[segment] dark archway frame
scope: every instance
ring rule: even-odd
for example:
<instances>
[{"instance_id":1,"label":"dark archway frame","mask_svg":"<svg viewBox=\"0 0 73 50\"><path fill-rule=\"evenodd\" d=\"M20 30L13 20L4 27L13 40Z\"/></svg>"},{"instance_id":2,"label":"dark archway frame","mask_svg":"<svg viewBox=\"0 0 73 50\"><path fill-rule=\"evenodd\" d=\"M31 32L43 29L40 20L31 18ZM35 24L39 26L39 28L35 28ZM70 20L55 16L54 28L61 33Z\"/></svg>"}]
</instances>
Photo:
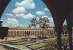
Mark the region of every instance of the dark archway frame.
<instances>
[{"instance_id":1,"label":"dark archway frame","mask_svg":"<svg viewBox=\"0 0 73 50\"><path fill-rule=\"evenodd\" d=\"M6 27L2 27L2 24L1 23L4 21L0 21L0 35L0 39L4 39L4 37L6 37L8 33L8 29L10 28ZM0 20L1 18L1 17L6 7L11 0L0 0Z\"/></svg>"},{"instance_id":2,"label":"dark archway frame","mask_svg":"<svg viewBox=\"0 0 73 50\"><path fill-rule=\"evenodd\" d=\"M67 22L67 24L69 35L69 50L72 50L72 33L73 19L73 0L42 0L46 5L50 11L52 15L54 22L55 25L55 29L57 33L57 48L58 50L62 50L61 47L61 33L63 29L62 29L65 18Z\"/></svg>"},{"instance_id":3,"label":"dark archway frame","mask_svg":"<svg viewBox=\"0 0 73 50\"><path fill-rule=\"evenodd\" d=\"M72 23L73 17L73 0L42 0L46 5L50 11L52 15L54 21L55 27L55 29L57 33L57 40L58 48L57 46L58 50L62 50L61 47L61 34L64 20L66 19L68 28L69 36L69 50L72 50L72 29L73 21ZM11 0L1 0L0 3L0 19L6 7ZM0 24L1 26L1 22Z\"/></svg>"}]
</instances>

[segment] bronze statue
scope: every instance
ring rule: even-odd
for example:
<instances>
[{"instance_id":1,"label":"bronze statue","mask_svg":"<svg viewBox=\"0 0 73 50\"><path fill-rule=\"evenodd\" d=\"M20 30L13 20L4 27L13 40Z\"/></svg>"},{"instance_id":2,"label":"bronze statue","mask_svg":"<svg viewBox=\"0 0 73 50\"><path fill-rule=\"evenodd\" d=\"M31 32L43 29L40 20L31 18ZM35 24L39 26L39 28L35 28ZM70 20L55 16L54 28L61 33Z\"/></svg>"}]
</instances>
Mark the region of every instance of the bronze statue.
<instances>
[{"instance_id":1,"label":"bronze statue","mask_svg":"<svg viewBox=\"0 0 73 50\"><path fill-rule=\"evenodd\" d=\"M72 50L72 35L71 37L72 33L72 25L73 15L73 11L72 13L73 9L73 0L42 0L46 5L50 11L52 15L54 21L55 27L55 29L57 33L57 48L58 50L62 50L61 47L61 33L63 29L62 29L64 21L66 18L68 28L69 36L69 50Z\"/></svg>"}]
</instances>

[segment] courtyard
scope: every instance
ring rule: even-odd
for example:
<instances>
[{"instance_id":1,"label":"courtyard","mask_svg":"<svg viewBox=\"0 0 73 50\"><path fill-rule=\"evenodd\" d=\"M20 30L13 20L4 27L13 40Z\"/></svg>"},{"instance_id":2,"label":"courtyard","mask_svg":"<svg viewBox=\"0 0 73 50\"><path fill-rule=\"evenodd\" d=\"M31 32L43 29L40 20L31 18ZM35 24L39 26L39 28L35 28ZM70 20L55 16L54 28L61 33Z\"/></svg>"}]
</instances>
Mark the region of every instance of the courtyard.
<instances>
[{"instance_id":1,"label":"courtyard","mask_svg":"<svg viewBox=\"0 0 73 50\"><path fill-rule=\"evenodd\" d=\"M19 50L40 50L45 49L46 43L45 44L46 39L43 40L39 38L38 39L36 38L24 38L26 37L18 39L14 38L14 40L12 40L0 42L0 44L2 47L3 45L2 50L3 48L4 47L4 49L8 49ZM47 40L49 40L53 38L49 38L48 36ZM30 37L31 37L31 36L30 35ZM45 41L44 42L44 40L45 40Z\"/></svg>"}]
</instances>

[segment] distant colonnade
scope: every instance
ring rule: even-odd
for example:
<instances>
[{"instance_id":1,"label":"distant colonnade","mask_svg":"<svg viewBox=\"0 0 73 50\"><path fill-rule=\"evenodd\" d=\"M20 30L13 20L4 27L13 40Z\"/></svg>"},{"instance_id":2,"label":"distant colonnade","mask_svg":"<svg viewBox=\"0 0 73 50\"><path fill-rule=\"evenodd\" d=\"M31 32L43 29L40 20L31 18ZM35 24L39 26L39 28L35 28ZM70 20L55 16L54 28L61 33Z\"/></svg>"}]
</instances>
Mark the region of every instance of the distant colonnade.
<instances>
[{"instance_id":1,"label":"distant colonnade","mask_svg":"<svg viewBox=\"0 0 73 50\"><path fill-rule=\"evenodd\" d=\"M21 36L34 35L41 35L41 32L43 31L39 30L35 31L37 30L8 30L8 37L14 37ZM44 31L44 35L49 35L50 33L54 33L54 31Z\"/></svg>"}]
</instances>

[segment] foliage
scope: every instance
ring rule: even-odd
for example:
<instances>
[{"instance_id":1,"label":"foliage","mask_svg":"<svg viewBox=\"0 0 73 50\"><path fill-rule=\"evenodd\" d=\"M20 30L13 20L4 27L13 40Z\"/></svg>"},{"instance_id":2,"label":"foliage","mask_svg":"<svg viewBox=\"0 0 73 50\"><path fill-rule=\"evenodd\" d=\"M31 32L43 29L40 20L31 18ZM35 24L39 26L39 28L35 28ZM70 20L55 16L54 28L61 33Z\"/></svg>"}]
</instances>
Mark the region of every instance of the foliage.
<instances>
[{"instance_id":1,"label":"foliage","mask_svg":"<svg viewBox=\"0 0 73 50\"><path fill-rule=\"evenodd\" d=\"M56 39L53 39L49 40L46 44L46 50L55 50L57 48L57 44Z\"/></svg>"},{"instance_id":2,"label":"foliage","mask_svg":"<svg viewBox=\"0 0 73 50\"><path fill-rule=\"evenodd\" d=\"M48 28L49 26L49 21L48 17L42 17L44 18L40 18L38 24L39 22L39 27L43 29L43 33L42 31L41 33L43 39L44 34L44 30Z\"/></svg>"},{"instance_id":3,"label":"foliage","mask_svg":"<svg viewBox=\"0 0 73 50\"><path fill-rule=\"evenodd\" d=\"M34 30L34 28L28 28L28 30Z\"/></svg>"},{"instance_id":4,"label":"foliage","mask_svg":"<svg viewBox=\"0 0 73 50\"><path fill-rule=\"evenodd\" d=\"M32 20L30 20L32 27L33 25L35 29L38 23L40 27L40 28L45 29L49 27L49 23L48 25L49 21L50 20L46 17L42 17L44 18L40 18L37 22L37 18L32 18Z\"/></svg>"},{"instance_id":5,"label":"foliage","mask_svg":"<svg viewBox=\"0 0 73 50\"><path fill-rule=\"evenodd\" d=\"M40 28L45 29L49 27L49 26L48 22L49 24L49 19L46 17L41 18L39 20L39 24Z\"/></svg>"},{"instance_id":6,"label":"foliage","mask_svg":"<svg viewBox=\"0 0 73 50\"><path fill-rule=\"evenodd\" d=\"M34 26L35 29L37 25L37 18L32 18L32 20L30 20L31 24L29 25L30 27Z\"/></svg>"},{"instance_id":7,"label":"foliage","mask_svg":"<svg viewBox=\"0 0 73 50\"><path fill-rule=\"evenodd\" d=\"M55 36L56 35L52 33L48 36L51 38L54 38Z\"/></svg>"},{"instance_id":8,"label":"foliage","mask_svg":"<svg viewBox=\"0 0 73 50\"><path fill-rule=\"evenodd\" d=\"M66 44L68 41L69 37L67 36L66 36L62 38L62 44Z\"/></svg>"},{"instance_id":9,"label":"foliage","mask_svg":"<svg viewBox=\"0 0 73 50\"><path fill-rule=\"evenodd\" d=\"M30 23L27 28L31 28L32 26Z\"/></svg>"},{"instance_id":10,"label":"foliage","mask_svg":"<svg viewBox=\"0 0 73 50\"><path fill-rule=\"evenodd\" d=\"M64 24L63 29L64 30L66 31L68 29L66 24L65 26Z\"/></svg>"},{"instance_id":11,"label":"foliage","mask_svg":"<svg viewBox=\"0 0 73 50\"><path fill-rule=\"evenodd\" d=\"M46 49L44 50L56 50L57 46L57 39L55 38L56 39L52 39L47 42L45 47ZM69 37L67 36L65 36L61 38L62 40L61 39L62 44L64 44L68 43L68 41ZM72 41L73 39L73 34L72 36Z\"/></svg>"}]
</instances>

